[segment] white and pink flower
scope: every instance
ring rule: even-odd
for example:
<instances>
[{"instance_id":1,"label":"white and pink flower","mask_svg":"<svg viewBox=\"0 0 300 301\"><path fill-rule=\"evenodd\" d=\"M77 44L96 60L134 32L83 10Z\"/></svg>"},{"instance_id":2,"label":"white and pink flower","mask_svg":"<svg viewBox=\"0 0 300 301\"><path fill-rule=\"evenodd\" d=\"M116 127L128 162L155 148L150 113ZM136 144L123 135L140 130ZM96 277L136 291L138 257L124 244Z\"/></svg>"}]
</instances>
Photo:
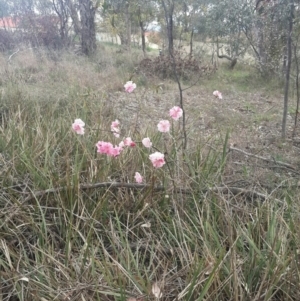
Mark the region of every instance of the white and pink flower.
<instances>
[{"instance_id":1,"label":"white and pink flower","mask_svg":"<svg viewBox=\"0 0 300 301\"><path fill-rule=\"evenodd\" d=\"M152 143L149 137L144 138L142 140L142 144L147 148L151 148L152 144Z\"/></svg>"},{"instance_id":2,"label":"white and pink flower","mask_svg":"<svg viewBox=\"0 0 300 301\"><path fill-rule=\"evenodd\" d=\"M134 141L132 141L131 137L128 137L123 140L125 141L123 141L125 146L131 147L135 147L136 145Z\"/></svg>"},{"instance_id":3,"label":"white and pink flower","mask_svg":"<svg viewBox=\"0 0 300 301\"><path fill-rule=\"evenodd\" d=\"M84 132L85 128L84 130L85 123L80 119L75 119L74 123L72 124L72 128L76 133L80 135L84 135Z\"/></svg>"},{"instance_id":4,"label":"white and pink flower","mask_svg":"<svg viewBox=\"0 0 300 301\"><path fill-rule=\"evenodd\" d=\"M221 99L222 99L222 93L217 90L213 92L213 95L218 98Z\"/></svg>"},{"instance_id":5,"label":"white and pink flower","mask_svg":"<svg viewBox=\"0 0 300 301\"><path fill-rule=\"evenodd\" d=\"M139 172L135 172L135 177L134 177L136 182L138 183L142 183L143 182L143 178Z\"/></svg>"},{"instance_id":6,"label":"white and pink flower","mask_svg":"<svg viewBox=\"0 0 300 301\"><path fill-rule=\"evenodd\" d=\"M131 81L128 81L124 86L126 92L131 93L136 89L136 84Z\"/></svg>"},{"instance_id":7,"label":"white and pink flower","mask_svg":"<svg viewBox=\"0 0 300 301\"><path fill-rule=\"evenodd\" d=\"M161 120L158 124L157 126L158 130L158 131L163 132L169 132L170 128L170 122L167 120Z\"/></svg>"},{"instance_id":8,"label":"white and pink flower","mask_svg":"<svg viewBox=\"0 0 300 301\"><path fill-rule=\"evenodd\" d=\"M155 168L159 168L163 166L166 163L164 158L164 154L163 154L159 152L156 152L152 154L149 156L149 160L150 159L152 163Z\"/></svg>"},{"instance_id":9,"label":"white and pink flower","mask_svg":"<svg viewBox=\"0 0 300 301\"><path fill-rule=\"evenodd\" d=\"M170 109L169 113L171 117L175 120L177 120L181 117L182 117L183 114L183 110L179 107L178 106L174 106L174 107Z\"/></svg>"},{"instance_id":10,"label":"white and pink flower","mask_svg":"<svg viewBox=\"0 0 300 301\"><path fill-rule=\"evenodd\" d=\"M111 130L116 137L118 138L120 135L120 123L117 119L111 123Z\"/></svg>"}]
</instances>

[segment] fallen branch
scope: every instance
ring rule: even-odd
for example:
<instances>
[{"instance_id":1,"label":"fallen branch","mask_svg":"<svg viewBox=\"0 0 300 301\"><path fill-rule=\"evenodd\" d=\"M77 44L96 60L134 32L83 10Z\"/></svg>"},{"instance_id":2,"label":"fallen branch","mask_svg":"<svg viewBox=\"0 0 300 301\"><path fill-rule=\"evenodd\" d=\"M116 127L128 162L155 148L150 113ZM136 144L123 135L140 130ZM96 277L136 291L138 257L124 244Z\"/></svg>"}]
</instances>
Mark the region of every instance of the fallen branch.
<instances>
[{"instance_id":1,"label":"fallen branch","mask_svg":"<svg viewBox=\"0 0 300 301\"><path fill-rule=\"evenodd\" d=\"M101 183L89 184L85 184L79 185L79 189L81 190L85 190L105 187L108 188L121 188L136 189L140 189L149 188L153 186L149 184L125 183L119 182L103 182ZM46 189L47 190L38 191L30 193L30 195L26 197L25 202L37 197L52 193L54 193L62 191L68 188L69 187L63 186L65 187L61 187ZM155 191L163 191L165 188L162 186L154 186L153 189Z\"/></svg>"},{"instance_id":2,"label":"fallen branch","mask_svg":"<svg viewBox=\"0 0 300 301\"><path fill-rule=\"evenodd\" d=\"M136 189L140 189L151 188L155 191L164 191L166 188L163 186L153 186L149 184L126 183L118 182L101 182L103 183L87 184L83 184L79 186L79 190L86 190L100 188L117 188ZM258 192L254 190L250 190L236 187L220 186L221 187L207 188L202 190L202 193L213 192L215 193L228 191L235 195L242 194L250 198L256 198L263 199L264 201L270 198L270 195L265 194ZM45 190L33 192L28 192L25 194L30 194L25 198L25 202L34 199L38 197L48 195L46 194L56 193L70 188L66 186L64 187L51 188ZM186 189L182 188L178 187L174 192L177 193L192 194L192 189Z\"/></svg>"},{"instance_id":3,"label":"fallen branch","mask_svg":"<svg viewBox=\"0 0 300 301\"><path fill-rule=\"evenodd\" d=\"M260 156L249 153L237 148L231 147L230 146L229 151L236 151L244 154L245 155L252 157L268 162L276 163L277 164L285 167L291 169L297 173L296 168L293 166L287 163L280 161L278 161L273 158L270 159L265 157Z\"/></svg>"}]
</instances>

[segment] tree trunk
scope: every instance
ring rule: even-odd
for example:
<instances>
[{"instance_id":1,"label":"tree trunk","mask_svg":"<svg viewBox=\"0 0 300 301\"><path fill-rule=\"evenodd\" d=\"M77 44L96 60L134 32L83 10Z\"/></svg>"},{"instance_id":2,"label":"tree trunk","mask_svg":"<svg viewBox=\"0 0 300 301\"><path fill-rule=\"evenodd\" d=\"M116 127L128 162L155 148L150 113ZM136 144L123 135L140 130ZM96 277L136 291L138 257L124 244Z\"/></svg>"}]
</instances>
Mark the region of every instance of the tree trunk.
<instances>
[{"instance_id":1,"label":"tree trunk","mask_svg":"<svg viewBox=\"0 0 300 301\"><path fill-rule=\"evenodd\" d=\"M167 27L168 48L169 54L172 55L173 53L174 46L173 35L173 20L174 6L174 2L172 1L170 2L169 0L167 8L166 4L164 0L161 0L162 2L163 7L165 16L165 19Z\"/></svg>"},{"instance_id":2,"label":"tree trunk","mask_svg":"<svg viewBox=\"0 0 300 301\"><path fill-rule=\"evenodd\" d=\"M141 36L142 46L142 50L145 56L146 52L146 47L145 34L145 30L143 26L143 24L144 23L140 22Z\"/></svg>"},{"instance_id":3,"label":"tree trunk","mask_svg":"<svg viewBox=\"0 0 300 301\"><path fill-rule=\"evenodd\" d=\"M192 57L193 53L193 43L194 29L192 29L190 37L190 51L189 56Z\"/></svg>"},{"instance_id":4,"label":"tree trunk","mask_svg":"<svg viewBox=\"0 0 300 301\"><path fill-rule=\"evenodd\" d=\"M138 11L139 27L140 27L141 35L142 46L142 50L145 56L146 52L146 46L145 35L145 31L143 21L141 16L141 12L139 7Z\"/></svg>"},{"instance_id":5,"label":"tree trunk","mask_svg":"<svg viewBox=\"0 0 300 301\"><path fill-rule=\"evenodd\" d=\"M63 47L68 46L69 44L69 39L68 35L69 31L68 24L69 12L68 14L67 4L62 0L58 0L55 4L55 1L53 0L53 7L55 11L59 18L59 30L61 39L61 43Z\"/></svg>"},{"instance_id":6,"label":"tree trunk","mask_svg":"<svg viewBox=\"0 0 300 301\"><path fill-rule=\"evenodd\" d=\"M67 5L69 9L71 18L73 23L75 35L76 35L80 36L81 34L80 24L77 11L73 3L72 4L72 0L66 0Z\"/></svg>"},{"instance_id":7,"label":"tree trunk","mask_svg":"<svg viewBox=\"0 0 300 301\"><path fill-rule=\"evenodd\" d=\"M127 1L127 3L125 7L126 7L126 26L127 42L127 49L130 53L131 49L131 23L130 16L129 5L129 1Z\"/></svg>"},{"instance_id":8,"label":"tree trunk","mask_svg":"<svg viewBox=\"0 0 300 301\"><path fill-rule=\"evenodd\" d=\"M292 55L292 38L293 22L294 4L293 0L290 0L290 14L288 22L287 43L287 59L286 72L285 81L284 102L283 114L282 129L282 139L285 139L286 135L286 124L287 120L288 104L288 98L289 86L290 74Z\"/></svg>"},{"instance_id":9,"label":"tree trunk","mask_svg":"<svg viewBox=\"0 0 300 301\"><path fill-rule=\"evenodd\" d=\"M91 1L89 0L81 0L79 1L80 5L80 13L81 35L81 45L82 51L84 54L89 56L95 53L97 47L96 44L96 40L95 19L96 7L93 6Z\"/></svg>"},{"instance_id":10,"label":"tree trunk","mask_svg":"<svg viewBox=\"0 0 300 301\"><path fill-rule=\"evenodd\" d=\"M294 45L294 54L296 69L296 88L297 98L296 111L294 123L294 127L292 137L294 138L295 136L297 124L298 117L299 113L300 99L299 82L299 66L297 54L297 45L298 44Z\"/></svg>"},{"instance_id":11,"label":"tree trunk","mask_svg":"<svg viewBox=\"0 0 300 301\"><path fill-rule=\"evenodd\" d=\"M174 47L173 29L173 17L174 5L173 3L171 9L169 13L168 32L169 49L169 53L173 53Z\"/></svg>"}]
</instances>

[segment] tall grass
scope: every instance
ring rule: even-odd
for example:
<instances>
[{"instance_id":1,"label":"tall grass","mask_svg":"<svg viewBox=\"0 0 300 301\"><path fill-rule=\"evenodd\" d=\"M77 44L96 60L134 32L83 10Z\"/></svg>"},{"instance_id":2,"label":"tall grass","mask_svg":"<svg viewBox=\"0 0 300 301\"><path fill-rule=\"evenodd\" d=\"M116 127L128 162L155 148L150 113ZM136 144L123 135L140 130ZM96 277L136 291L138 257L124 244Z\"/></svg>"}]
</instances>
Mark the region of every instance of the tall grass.
<instances>
[{"instance_id":1,"label":"tall grass","mask_svg":"<svg viewBox=\"0 0 300 301\"><path fill-rule=\"evenodd\" d=\"M299 226L299 195L292 183L262 200L245 193L235 194L221 182L229 162L227 162L227 130L205 140L189 129L192 139L186 155L182 157L179 140L165 138L157 134L155 120L145 99L148 90L131 96L120 93L132 66L114 66L114 57L106 53L108 63L102 71L97 62L68 54L59 54L54 61L43 54L38 56L24 52L15 57L8 65L2 57L0 96L0 186L0 300L155 300L152 290L155 283L161 291L163 300L299 300L299 251L300 247ZM119 142L110 131L110 122L122 115L122 136L131 135L138 145L135 149L127 149L119 158L110 158L96 153L95 143L99 140ZM154 170L149 162L149 151L141 146L140 140L148 135L157 148L166 153L167 163L162 169ZM78 136L70 129L74 118L82 118L87 123L85 136ZM141 189L132 183L135 171L141 171L147 184ZM174 138L181 130L174 127ZM143 116L148 116L152 122L143 120ZM135 100L138 104L130 112ZM158 112L160 119L164 113Z\"/></svg>"}]
</instances>

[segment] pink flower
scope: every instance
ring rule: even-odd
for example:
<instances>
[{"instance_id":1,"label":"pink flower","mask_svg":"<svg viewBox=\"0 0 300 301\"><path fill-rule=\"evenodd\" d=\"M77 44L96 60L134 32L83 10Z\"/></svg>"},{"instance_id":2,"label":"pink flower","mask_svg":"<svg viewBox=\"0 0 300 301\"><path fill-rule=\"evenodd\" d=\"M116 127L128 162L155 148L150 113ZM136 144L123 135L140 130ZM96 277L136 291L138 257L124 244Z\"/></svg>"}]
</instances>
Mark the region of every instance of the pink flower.
<instances>
[{"instance_id":1,"label":"pink flower","mask_svg":"<svg viewBox=\"0 0 300 301\"><path fill-rule=\"evenodd\" d=\"M111 127L116 128L118 128L120 126L120 122L116 119L116 120L112 122Z\"/></svg>"},{"instance_id":2,"label":"pink flower","mask_svg":"<svg viewBox=\"0 0 300 301\"><path fill-rule=\"evenodd\" d=\"M120 130L119 125L120 127L120 123L116 118L116 120L112 122L111 126L111 130L116 137L118 138L120 135Z\"/></svg>"},{"instance_id":3,"label":"pink flower","mask_svg":"<svg viewBox=\"0 0 300 301\"><path fill-rule=\"evenodd\" d=\"M131 137L128 137L124 139L124 145L126 146L135 147L136 146L135 142L132 141Z\"/></svg>"},{"instance_id":4,"label":"pink flower","mask_svg":"<svg viewBox=\"0 0 300 301\"><path fill-rule=\"evenodd\" d=\"M113 146L110 142L98 141L96 145L97 148L97 152L103 154L108 154L106 155L115 157L119 155L120 155L121 151L123 150L122 147L118 146L113 147Z\"/></svg>"},{"instance_id":5,"label":"pink flower","mask_svg":"<svg viewBox=\"0 0 300 301\"><path fill-rule=\"evenodd\" d=\"M138 183L142 183L143 182L143 178L139 172L135 172L135 181Z\"/></svg>"},{"instance_id":6,"label":"pink flower","mask_svg":"<svg viewBox=\"0 0 300 301\"><path fill-rule=\"evenodd\" d=\"M172 109L171 108L169 113L171 117L175 120L178 120L181 116L182 118L183 111L180 107L176 106L175 105Z\"/></svg>"},{"instance_id":7,"label":"pink flower","mask_svg":"<svg viewBox=\"0 0 300 301\"><path fill-rule=\"evenodd\" d=\"M163 166L165 163L164 156L165 155L159 152L156 152L152 154L149 156L149 160L150 159L152 163L155 168L159 168Z\"/></svg>"},{"instance_id":8,"label":"pink flower","mask_svg":"<svg viewBox=\"0 0 300 301\"><path fill-rule=\"evenodd\" d=\"M147 138L142 139L142 144L147 148L151 148L152 144L153 143L149 140L151 139L147 137Z\"/></svg>"},{"instance_id":9,"label":"pink flower","mask_svg":"<svg viewBox=\"0 0 300 301\"><path fill-rule=\"evenodd\" d=\"M222 93L217 90L213 92L213 95L218 98L221 99L222 99Z\"/></svg>"},{"instance_id":10,"label":"pink flower","mask_svg":"<svg viewBox=\"0 0 300 301\"><path fill-rule=\"evenodd\" d=\"M128 81L124 86L126 92L131 93L133 92L136 87L136 84L131 81Z\"/></svg>"},{"instance_id":11,"label":"pink flower","mask_svg":"<svg viewBox=\"0 0 300 301\"><path fill-rule=\"evenodd\" d=\"M157 126L158 130L158 131L163 132L168 132L170 129L170 122L167 120L161 120L158 124Z\"/></svg>"},{"instance_id":12,"label":"pink flower","mask_svg":"<svg viewBox=\"0 0 300 301\"><path fill-rule=\"evenodd\" d=\"M72 124L72 128L77 134L82 135L84 134L84 129L85 123L80 119L75 119L74 123Z\"/></svg>"},{"instance_id":13,"label":"pink flower","mask_svg":"<svg viewBox=\"0 0 300 301\"><path fill-rule=\"evenodd\" d=\"M109 142L102 141L98 141L96 145L97 149L97 152L100 153L104 154L108 154L112 153L113 145Z\"/></svg>"},{"instance_id":14,"label":"pink flower","mask_svg":"<svg viewBox=\"0 0 300 301\"><path fill-rule=\"evenodd\" d=\"M123 149L122 147L116 146L113 148L112 147L112 151L107 155L115 157L119 156L121 152Z\"/></svg>"},{"instance_id":15,"label":"pink flower","mask_svg":"<svg viewBox=\"0 0 300 301\"><path fill-rule=\"evenodd\" d=\"M124 142L122 140L119 144L119 147L124 148L125 146Z\"/></svg>"}]
</instances>

